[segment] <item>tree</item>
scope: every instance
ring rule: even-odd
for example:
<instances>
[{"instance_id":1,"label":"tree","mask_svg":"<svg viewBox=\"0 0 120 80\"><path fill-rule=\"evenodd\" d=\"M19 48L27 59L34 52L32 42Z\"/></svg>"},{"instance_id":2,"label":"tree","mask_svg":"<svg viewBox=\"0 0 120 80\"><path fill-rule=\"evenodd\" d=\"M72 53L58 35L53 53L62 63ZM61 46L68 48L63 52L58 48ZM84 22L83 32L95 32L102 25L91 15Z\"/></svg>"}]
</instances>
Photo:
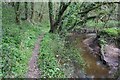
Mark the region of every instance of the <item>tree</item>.
<instances>
[{"instance_id":1,"label":"tree","mask_svg":"<svg viewBox=\"0 0 120 80\"><path fill-rule=\"evenodd\" d=\"M28 2L23 3L25 4L25 20L29 19L28 18Z\"/></svg>"},{"instance_id":2,"label":"tree","mask_svg":"<svg viewBox=\"0 0 120 80\"><path fill-rule=\"evenodd\" d=\"M46 6L43 2L40 7L41 8L39 13L38 11L38 21L41 22L43 18L43 13L44 15L45 10L44 10Z\"/></svg>"},{"instance_id":3,"label":"tree","mask_svg":"<svg viewBox=\"0 0 120 80\"><path fill-rule=\"evenodd\" d=\"M120 2L118 2L118 17L117 15L118 19L118 26L120 26Z\"/></svg>"},{"instance_id":4,"label":"tree","mask_svg":"<svg viewBox=\"0 0 120 80\"><path fill-rule=\"evenodd\" d=\"M54 18L53 11L53 6L52 2L50 2L48 3L49 11L50 25L50 31L48 31L53 33L56 32L57 28L60 26L60 27L58 30L62 30L61 29L62 26L61 26L60 25L62 20L62 17L65 11L70 4L71 2L66 3L62 2L60 4L58 15L55 16L55 20Z\"/></svg>"},{"instance_id":5,"label":"tree","mask_svg":"<svg viewBox=\"0 0 120 80\"><path fill-rule=\"evenodd\" d=\"M10 2L13 8L15 5L14 3L16 2Z\"/></svg>"},{"instance_id":6,"label":"tree","mask_svg":"<svg viewBox=\"0 0 120 80\"><path fill-rule=\"evenodd\" d=\"M55 31L54 22L54 20L53 10L53 6L52 2L48 2L49 12L50 25L50 31L49 32L53 33Z\"/></svg>"},{"instance_id":7,"label":"tree","mask_svg":"<svg viewBox=\"0 0 120 80\"><path fill-rule=\"evenodd\" d=\"M15 9L16 19L16 23L19 24L20 24L20 14L19 10L20 2L16 2Z\"/></svg>"},{"instance_id":8,"label":"tree","mask_svg":"<svg viewBox=\"0 0 120 80\"><path fill-rule=\"evenodd\" d=\"M112 15L110 15L113 11L114 10L114 6L111 7L113 8L107 8L109 9L104 8L106 9L101 9L101 6L105 6L106 7L107 6L108 7L114 3L98 3L100 2L96 3L85 3L83 2L79 8L80 9L79 12L76 12L76 8L73 12L75 12L70 14L75 16L75 18L74 23L69 24L70 27L67 29L69 31L76 28L75 27L75 26L79 26L78 25L82 27L84 27L87 21L89 20L93 20L97 19L98 20L99 19L100 21L101 17L106 16L107 16L106 19L106 21L104 23L106 24L109 19L109 17ZM71 15L69 15L65 14L67 15L67 17ZM74 3L73 6L75 7ZM68 21L70 19L69 17ZM73 20L70 21L73 22ZM78 15L73 15L76 14ZM78 3L77 5L79 5ZM70 9L72 9L71 7ZM90 16L91 15L93 16Z\"/></svg>"},{"instance_id":9,"label":"tree","mask_svg":"<svg viewBox=\"0 0 120 80\"><path fill-rule=\"evenodd\" d=\"M65 11L70 4L71 2L66 3L66 5L63 1L62 3L61 1L59 11L56 22L54 24L55 28L57 29L58 26L60 28L58 29L59 31L62 30L62 26L60 25L62 22L62 17Z\"/></svg>"},{"instance_id":10,"label":"tree","mask_svg":"<svg viewBox=\"0 0 120 80\"><path fill-rule=\"evenodd\" d=\"M34 16L34 2L31 2L31 15L30 19L32 20Z\"/></svg>"}]
</instances>

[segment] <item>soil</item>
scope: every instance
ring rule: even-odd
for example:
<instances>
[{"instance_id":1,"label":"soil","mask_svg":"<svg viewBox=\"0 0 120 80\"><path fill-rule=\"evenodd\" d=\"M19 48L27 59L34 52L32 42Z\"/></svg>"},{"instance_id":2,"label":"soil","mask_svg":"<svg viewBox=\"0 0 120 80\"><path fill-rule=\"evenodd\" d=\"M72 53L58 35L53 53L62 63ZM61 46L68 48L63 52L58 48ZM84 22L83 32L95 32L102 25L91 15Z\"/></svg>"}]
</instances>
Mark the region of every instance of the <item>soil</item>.
<instances>
[{"instance_id":1,"label":"soil","mask_svg":"<svg viewBox=\"0 0 120 80\"><path fill-rule=\"evenodd\" d=\"M40 35L37 40L37 42L36 42L33 50L32 57L31 57L28 65L29 65L28 71L27 74L27 78L40 78L40 71L37 64L37 61L39 53L40 43L43 37L43 35Z\"/></svg>"}]
</instances>

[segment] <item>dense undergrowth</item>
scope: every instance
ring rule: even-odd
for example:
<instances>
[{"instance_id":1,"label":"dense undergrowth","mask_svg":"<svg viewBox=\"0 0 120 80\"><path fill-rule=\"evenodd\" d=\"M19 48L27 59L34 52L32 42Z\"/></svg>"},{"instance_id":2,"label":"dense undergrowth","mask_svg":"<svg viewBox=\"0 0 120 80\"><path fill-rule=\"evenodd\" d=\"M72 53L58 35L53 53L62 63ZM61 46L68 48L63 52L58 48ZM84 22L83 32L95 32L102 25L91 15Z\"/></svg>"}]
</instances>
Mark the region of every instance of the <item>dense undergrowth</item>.
<instances>
[{"instance_id":1,"label":"dense undergrowth","mask_svg":"<svg viewBox=\"0 0 120 80\"><path fill-rule=\"evenodd\" d=\"M61 48L59 45L62 45L58 43L54 43L54 40L56 39L52 39L53 35L48 33L44 36L44 37L40 45L41 45L40 54L39 59L38 63L39 61L39 66L41 70L42 75L40 76L43 77L47 77L51 78L56 77L64 77L64 73L63 72L60 68L59 62L58 64L56 57L55 59L55 57L54 50L57 49L57 46L55 45L59 44L58 47Z\"/></svg>"},{"instance_id":2,"label":"dense undergrowth","mask_svg":"<svg viewBox=\"0 0 120 80\"><path fill-rule=\"evenodd\" d=\"M76 62L79 66L80 65L82 71L84 64L84 62L81 56L79 51L73 47L72 46L66 47L65 48L65 43L67 43L64 38L59 38L61 37L57 34L53 34L47 33L44 37L40 45L41 45L39 60L38 63L39 61L39 66L41 70L41 75L42 73L41 77L44 78L42 77L55 78L60 78L71 77L69 76L72 71L74 72L74 69L70 69L71 64L74 65L72 64Z\"/></svg>"},{"instance_id":3,"label":"dense undergrowth","mask_svg":"<svg viewBox=\"0 0 120 80\"><path fill-rule=\"evenodd\" d=\"M31 56L33 48L34 48L34 45L39 35L45 30L46 30L47 32L46 27L41 27L41 25L33 25L27 21L22 22L22 20L20 25L18 25L15 23L15 19L14 12L15 14L13 7L4 6L3 4L4 8L3 6L2 13L2 22L3 28L2 26L3 31L2 46L2 55L1 53L2 61L2 72L0 72L0 76L3 77L25 77L26 72L28 69L28 62ZM44 29L41 29L42 28Z\"/></svg>"},{"instance_id":4,"label":"dense undergrowth","mask_svg":"<svg viewBox=\"0 0 120 80\"><path fill-rule=\"evenodd\" d=\"M114 28L104 28L101 32L100 31L98 35L100 35L100 44L106 44L109 43L107 44L111 43L115 43L117 46L118 44L120 32L120 28L112 27Z\"/></svg>"},{"instance_id":5,"label":"dense undergrowth","mask_svg":"<svg viewBox=\"0 0 120 80\"><path fill-rule=\"evenodd\" d=\"M14 23L10 29L10 26L9 28L7 24L6 26L5 24L6 28L4 26L3 30L4 34L3 32L3 42L2 46L3 52L2 51L3 63L3 76L9 77L16 76L14 77L19 77L24 76L25 72L27 71L29 58L31 57L32 52L34 45L35 42L39 34L40 33L35 33L39 30L37 28L33 28L33 26L23 24L25 25L22 25L21 23L22 28L23 27L25 28L22 30L19 29L19 26L16 26ZM10 34L7 34L8 33Z\"/></svg>"}]
</instances>

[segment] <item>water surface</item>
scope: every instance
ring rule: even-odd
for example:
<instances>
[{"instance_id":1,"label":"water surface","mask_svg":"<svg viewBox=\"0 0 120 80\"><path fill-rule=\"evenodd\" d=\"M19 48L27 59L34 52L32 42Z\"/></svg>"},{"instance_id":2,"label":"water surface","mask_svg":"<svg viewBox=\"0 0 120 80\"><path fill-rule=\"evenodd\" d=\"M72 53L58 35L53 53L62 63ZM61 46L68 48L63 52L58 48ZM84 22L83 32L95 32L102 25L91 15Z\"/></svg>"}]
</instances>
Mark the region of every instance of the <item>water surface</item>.
<instances>
[{"instance_id":1,"label":"water surface","mask_svg":"<svg viewBox=\"0 0 120 80\"><path fill-rule=\"evenodd\" d=\"M89 47L85 47L87 46L83 43L83 39L84 41L86 37L85 33L84 35L74 35L70 37L70 41L74 44L71 45L73 45L80 49L81 50L80 55L81 53L84 60L88 66L86 66L85 71L85 72L88 77L97 78L104 78L108 77L109 74L107 73L109 72L108 68L104 65L102 63L99 59L100 58L96 57L92 54L90 52L88 48Z\"/></svg>"}]
</instances>

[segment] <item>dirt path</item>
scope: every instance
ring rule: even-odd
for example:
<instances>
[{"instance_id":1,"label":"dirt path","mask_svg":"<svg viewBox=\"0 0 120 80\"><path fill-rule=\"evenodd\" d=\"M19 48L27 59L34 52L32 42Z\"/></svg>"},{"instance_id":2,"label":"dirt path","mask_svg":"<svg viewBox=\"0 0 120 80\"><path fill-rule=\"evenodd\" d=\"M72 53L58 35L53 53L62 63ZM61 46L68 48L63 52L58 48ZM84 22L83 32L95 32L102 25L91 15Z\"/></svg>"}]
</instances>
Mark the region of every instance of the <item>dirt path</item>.
<instances>
[{"instance_id":1,"label":"dirt path","mask_svg":"<svg viewBox=\"0 0 120 80\"><path fill-rule=\"evenodd\" d=\"M40 71L37 64L37 60L39 52L40 44L41 41L43 37L43 35L40 35L42 36L38 36L40 37L38 38L33 50L32 56L30 60L28 65L29 65L28 71L27 74L27 78L40 78Z\"/></svg>"}]
</instances>

